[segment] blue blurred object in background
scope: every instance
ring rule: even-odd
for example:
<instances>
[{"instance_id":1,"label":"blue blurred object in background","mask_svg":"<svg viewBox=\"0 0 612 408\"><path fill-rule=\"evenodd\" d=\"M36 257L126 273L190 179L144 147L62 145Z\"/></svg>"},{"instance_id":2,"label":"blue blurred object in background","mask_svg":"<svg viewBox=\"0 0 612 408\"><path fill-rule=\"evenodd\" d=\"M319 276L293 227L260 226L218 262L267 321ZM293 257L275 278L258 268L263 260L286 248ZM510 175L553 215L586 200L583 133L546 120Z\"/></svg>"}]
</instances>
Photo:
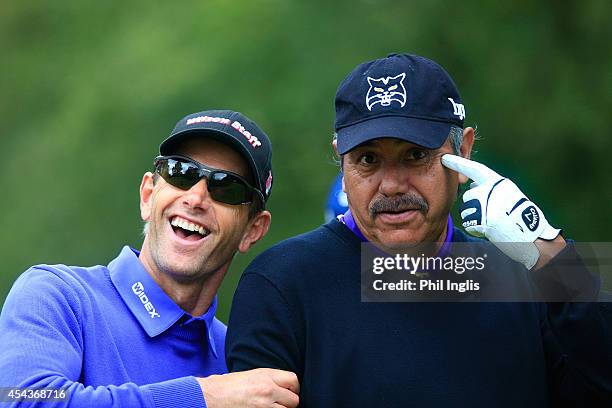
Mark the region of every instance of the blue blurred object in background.
<instances>
[{"instance_id":1,"label":"blue blurred object in background","mask_svg":"<svg viewBox=\"0 0 612 408\"><path fill-rule=\"evenodd\" d=\"M340 172L335 179L333 183L329 192L324 213L325 221L328 222L332 219L336 217L340 214L344 214L348 209L348 204L347 197L345 193L342 189L342 175Z\"/></svg>"}]
</instances>

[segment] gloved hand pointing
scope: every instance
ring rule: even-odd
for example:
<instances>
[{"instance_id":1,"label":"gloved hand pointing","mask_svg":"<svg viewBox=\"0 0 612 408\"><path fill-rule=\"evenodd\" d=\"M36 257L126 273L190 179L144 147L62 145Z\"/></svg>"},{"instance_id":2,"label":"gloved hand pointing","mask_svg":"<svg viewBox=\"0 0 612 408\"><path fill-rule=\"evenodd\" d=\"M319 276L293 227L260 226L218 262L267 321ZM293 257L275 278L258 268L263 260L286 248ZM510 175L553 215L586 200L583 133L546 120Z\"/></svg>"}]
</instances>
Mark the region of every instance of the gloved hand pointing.
<instances>
[{"instance_id":1,"label":"gloved hand pointing","mask_svg":"<svg viewBox=\"0 0 612 408\"><path fill-rule=\"evenodd\" d=\"M553 240L558 236L561 230L553 228L537 205L528 199L512 181L500 175L483 164L450 154L444 154L441 159L443 165L466 176L474 181L463 195L463 203L461 210L462 225L469 234L486 238L512 259L521 263L529 270L536 264L540 254L534 242L539 238L546 240Z\"/></svg>"}]
</instances>

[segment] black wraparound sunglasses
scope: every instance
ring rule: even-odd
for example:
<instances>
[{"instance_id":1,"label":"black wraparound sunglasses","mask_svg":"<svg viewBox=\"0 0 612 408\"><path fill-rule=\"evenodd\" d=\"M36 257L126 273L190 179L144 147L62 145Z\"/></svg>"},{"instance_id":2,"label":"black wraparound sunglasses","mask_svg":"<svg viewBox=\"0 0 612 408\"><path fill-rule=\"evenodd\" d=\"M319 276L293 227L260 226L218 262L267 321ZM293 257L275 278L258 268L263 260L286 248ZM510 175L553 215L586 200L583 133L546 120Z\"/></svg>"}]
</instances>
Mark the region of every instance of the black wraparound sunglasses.
<instances>
[{"instance_id":1,"label":"black wraparound sunglasses","mask_svg":"<svg viewBox=\"0 0 612 408\"><path fill-rule=\"evenodd\" d=\"M170 156L159 156L154 160L155 171L168 183L173 186L186 191L196 184L203 178L207 178L207 189L213 199L219 202L233 205L244 204L251 204L258 196L264 203L262 193L257 189L249 184L244 178L237 174L224 170L217 169L206 166L185 156L175 155Z\"/></svg>"}]
</instances>

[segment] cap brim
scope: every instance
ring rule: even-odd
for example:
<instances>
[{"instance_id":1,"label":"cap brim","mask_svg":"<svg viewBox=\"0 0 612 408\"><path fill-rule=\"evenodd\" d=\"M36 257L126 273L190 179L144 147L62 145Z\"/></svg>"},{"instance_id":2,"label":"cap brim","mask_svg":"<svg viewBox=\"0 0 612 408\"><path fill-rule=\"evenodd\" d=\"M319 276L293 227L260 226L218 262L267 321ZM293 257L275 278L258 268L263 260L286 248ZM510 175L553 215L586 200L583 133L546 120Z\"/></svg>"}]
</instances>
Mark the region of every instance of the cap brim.
<instances>
[{"instance_id":1,"label":"cap brim","mask_svg":"<svg viewBox=\"0 0 612 408\"><path fill-rule=\"evenodd\" d=\"M260 182L261 178L258 171L254 158L251 153L241 141L234 135L221 129L190 129L172 135L160 144L160 155L168 155L177 154L176 150L182 142L192 137L204 137L212 139L228 145L238 151L246 160L252 175L254 186L261 191L263 191Z\"/></svg>"},{"instance_id":2,"label":"cap brim","mask_svg":"<svg viewBox=\"0 0 612 408\"><path fill-rule=\"evenodd\" d=\"M430 149L436 149L442 146L449 135L452 127L457 126L450 123L400 116L385 116L374 118L351 125L337 130L337 147L339 154L344 154L361 144L373 140L383 138L394 138L402 140Z\"/></svg>"}]
</instances>

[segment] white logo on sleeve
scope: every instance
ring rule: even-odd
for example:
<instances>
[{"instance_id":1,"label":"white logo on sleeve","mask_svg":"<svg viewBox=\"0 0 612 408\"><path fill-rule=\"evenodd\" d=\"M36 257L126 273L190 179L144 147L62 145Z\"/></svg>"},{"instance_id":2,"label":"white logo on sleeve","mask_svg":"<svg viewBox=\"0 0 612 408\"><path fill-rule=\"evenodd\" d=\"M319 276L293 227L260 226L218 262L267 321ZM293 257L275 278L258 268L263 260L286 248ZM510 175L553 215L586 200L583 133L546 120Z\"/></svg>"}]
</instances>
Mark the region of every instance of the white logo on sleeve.
<instances>
[{"instance_id":1,"label":"white logo on sleeve","mask_svg":"<svg viewBox=\"0 0 612 408\"><path fill-rule=\"evenodd\" d=\"M453 107L453 114L460 117L458 118L462 121L465 117L465 110L464 105L459 103L455 103L453 99L451 98L447 98L451 103Z\"/></svg>"},{"instance_id":2,"label":"white logo on sleeve","mask_svg":"<svg viewBox=\"0 0 612 408\"><path fill-rule=\"evenodd\" d=\"M149 314L151 318L155 318L155 317L159 318L160 316L156 311L154 307L147 297L145 293L143 284L139 281L132 285L132 289L133 293L137 295L140 300Z\"/></svg>"},{"instance_id":3,"label":"white logo on sleeve","mask_svg":"<svg viewBox=\"0 0 612 408\"><path fill-rule=\"evenodd\" d=\"M404 107L406 103L406 90L403 83L406 76L405 72L392 77L390 76L378 78L367 77L369 88L366 97L366 106L371 112L374 105L379 104L385 107L390 106L392 102L396 102L400 104L400 107Z\"/></svg>"}]
</instances>

